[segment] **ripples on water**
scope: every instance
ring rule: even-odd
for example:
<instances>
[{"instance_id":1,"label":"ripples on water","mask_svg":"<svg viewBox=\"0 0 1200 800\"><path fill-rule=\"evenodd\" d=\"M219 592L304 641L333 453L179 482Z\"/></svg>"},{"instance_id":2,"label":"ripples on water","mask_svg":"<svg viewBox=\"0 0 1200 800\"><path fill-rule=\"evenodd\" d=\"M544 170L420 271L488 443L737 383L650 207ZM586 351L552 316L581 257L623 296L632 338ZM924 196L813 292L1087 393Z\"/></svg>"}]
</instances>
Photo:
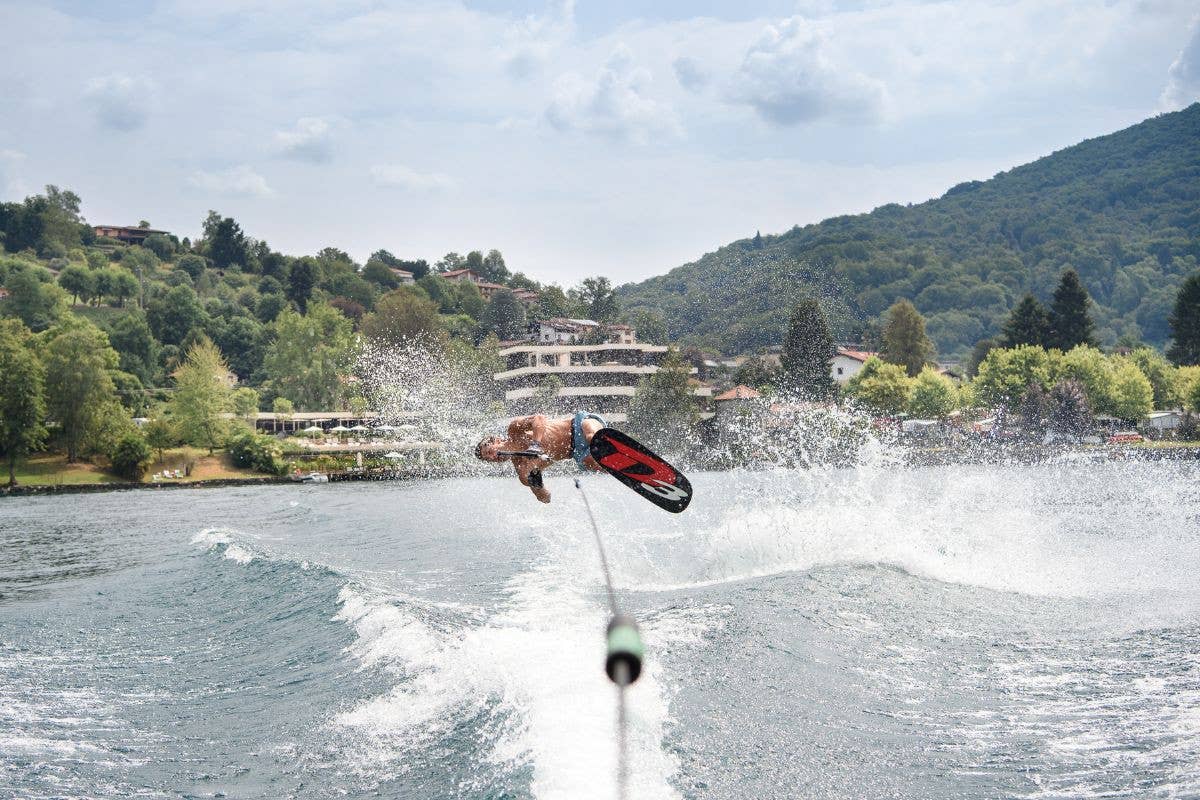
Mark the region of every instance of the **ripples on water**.
<instances>
[{"instance_id":1,"label":"ripples on water","mask_svg":"<svg viewBox=\"0 0 1200 800\"><path fill-rule=\"evenodd\" d=\"M696 476L697 499L683 516L666 516L600 475L588 482L627 602L643 622L649 668L631 694L632 797L1200 797L1200 488L1196 465L1066 464L1057 466L734 473ZM0 507L0 797L614 797L614 694L602 675L604 604L594 546L566 473L547 481L556 503L543 508L512 482L493 479L6 499Z\"/></svg>"}]
</instances>

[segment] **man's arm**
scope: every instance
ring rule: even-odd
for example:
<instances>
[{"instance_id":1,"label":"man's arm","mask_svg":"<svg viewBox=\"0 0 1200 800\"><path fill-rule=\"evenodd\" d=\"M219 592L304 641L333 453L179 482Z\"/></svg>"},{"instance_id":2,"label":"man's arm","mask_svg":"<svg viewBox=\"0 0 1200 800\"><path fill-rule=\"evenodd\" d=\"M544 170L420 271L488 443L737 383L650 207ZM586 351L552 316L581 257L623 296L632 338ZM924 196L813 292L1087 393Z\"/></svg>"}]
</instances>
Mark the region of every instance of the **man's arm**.
<instances>
[{"instance_id":1,"label":"man's arm","mask_svg":"<svg viewBox=\"0 0 1200 800\"><path fill-rule=\"evenodd\" d=\"M524 458L513 458L513 464L519 480L524 485L530 488L535 497L542 503L549 503L551 499L550 491L544 487L541 469L542 465L539 460Z\"/></svg>"}]
</instances>

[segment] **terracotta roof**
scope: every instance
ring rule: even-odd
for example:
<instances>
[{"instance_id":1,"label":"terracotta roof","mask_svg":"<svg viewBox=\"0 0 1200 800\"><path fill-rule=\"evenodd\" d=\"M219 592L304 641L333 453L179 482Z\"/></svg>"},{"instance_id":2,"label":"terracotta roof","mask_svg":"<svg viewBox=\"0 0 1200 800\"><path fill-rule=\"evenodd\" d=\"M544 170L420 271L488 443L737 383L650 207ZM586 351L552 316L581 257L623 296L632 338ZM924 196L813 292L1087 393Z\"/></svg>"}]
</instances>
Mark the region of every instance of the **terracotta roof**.
<instances>
[{"instance_id":1,"label":"terracotta roof","mask_svg":"<svg viewBox=\"0 0 1200 800\"><path fill-rule=\"evenodd\" d=\"M480 276L472 270L468 268L462 268L464 269L451 270L440 274L442 278L449 279L466 275L472 280L479 278Z\"/></svg>"},{"instance_id":2,"label":"terracotta roof","mask_svg":"<svg viewBox=\"0 0 1200 800\"><path fill-rule=\"evenodd\" d=\"M744 385L739 385L713 398L714 402L728 401L738 399L755 399L761 396L759 392L751 388Z\"/></svg>"},{"instance_id":3,"label":"terracotta roof","mask_svg":"<svg viewBox=\"0 0 1200 800\"><path fill-rule=\"evenodd\" d=\"M838 348L836 354L861 362L864 362L870 358L879 355L874 352L853 350L844 348Z\"/></svg>"}]
</instances>

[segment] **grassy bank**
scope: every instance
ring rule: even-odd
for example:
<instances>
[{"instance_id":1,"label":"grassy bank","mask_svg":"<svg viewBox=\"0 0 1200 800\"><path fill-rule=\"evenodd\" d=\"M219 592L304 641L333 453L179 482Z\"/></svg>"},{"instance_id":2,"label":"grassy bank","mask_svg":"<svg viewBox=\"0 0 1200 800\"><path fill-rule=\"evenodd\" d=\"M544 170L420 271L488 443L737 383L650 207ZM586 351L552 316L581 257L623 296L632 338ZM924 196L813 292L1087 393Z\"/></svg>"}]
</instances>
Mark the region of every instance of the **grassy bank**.
<instances>
[{"instance_id":1,"label":"grassy bank","mask_svg":"<svg viewBox=\"0 0 1200 800\"><path fill-rule=\"evenodd\" d=\"M64 454L36 454L25 460L18 461L15 473L18 485L31 486L66 486L96 484L129 484L127 480L109 472L107 463L94 463L81 461L69 465ZM180 479L161 479L165 482L175 482L238 479L264 477L259 473L234 466L228 454L219 452L209 456L206 450L189 447L165 449L161 462L155 451L142 483L150 483L154 473L177 469L187 475ZM6 470L0 482L7 482Z\"/></svg>"}]
</instances>

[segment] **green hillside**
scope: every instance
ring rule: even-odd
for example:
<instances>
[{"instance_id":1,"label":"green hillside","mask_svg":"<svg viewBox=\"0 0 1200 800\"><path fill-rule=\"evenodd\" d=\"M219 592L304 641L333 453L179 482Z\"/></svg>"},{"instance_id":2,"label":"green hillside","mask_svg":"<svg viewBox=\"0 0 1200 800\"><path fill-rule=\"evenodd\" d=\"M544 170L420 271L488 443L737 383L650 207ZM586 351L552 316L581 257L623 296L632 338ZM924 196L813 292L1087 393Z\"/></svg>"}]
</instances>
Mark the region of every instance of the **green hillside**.
<instances>
[{"instance_id":1,"label":"green hillside","mask_svg":"<svg viewBox=\"0 0 1200 800\"><path fill-rule=\"evenodd\" d=\"M1097 305L1093 311L1100 339L1109 344L1127 334L1161 347L1170 335L1167 319L1178 285L1200 260L1200 103L1178 112L1161 115L1119 132L1087 141L988 179L958 184L937 199L909 207L891 203L866 214L837 217L775 235L739 240L667 274L618 289L622 307L633 317L641 311L662 314L672 337L733 354L780 341L790 305L807 293L820 297L838 337L859 337L896 298L908 297L928 319L928 328L943 357L962 356L978 339L995 334L1012 306L1029 290L1046 301L1065 267L1076 268Z\"/></svg>"}]
</instances>

